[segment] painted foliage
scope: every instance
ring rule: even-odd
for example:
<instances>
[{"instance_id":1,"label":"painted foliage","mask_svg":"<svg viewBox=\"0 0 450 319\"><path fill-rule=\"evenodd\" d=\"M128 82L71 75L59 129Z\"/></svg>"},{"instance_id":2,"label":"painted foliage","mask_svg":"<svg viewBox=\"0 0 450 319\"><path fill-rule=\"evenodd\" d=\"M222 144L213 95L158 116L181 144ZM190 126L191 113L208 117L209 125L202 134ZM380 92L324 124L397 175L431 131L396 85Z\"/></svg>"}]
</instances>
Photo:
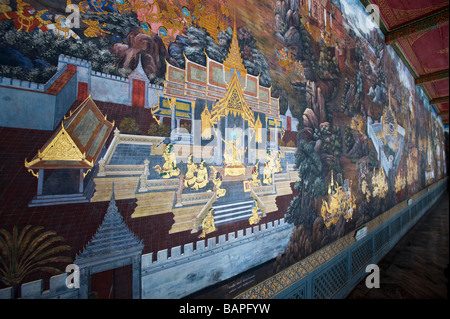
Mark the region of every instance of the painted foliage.
<instances>
[{"instance_id":1,"label":"painted foliage","mask_svg":"<svg viewBox=\"0 0 450 319\"><path fill-rule=\"evenodd\" d=\"M284 243L275 256L261 262L272 261L256 272L256 278L272 275L361 226L446 175L443 128L423 93L392 49L384 44L384 37L358 0L267 0L263 1L201 0L130 0L44 1L0 0L0 76L4 79L14 79L45 84L59 71L62 61L88 61L90 70L86 81L78 74L77 91L79 102L90 96L95 100L151 109L146 118L136 116L112 118L120 129L116 136L129 133L135 143L126 144L126 135L98 162L98 171L92 172L96 190L90 202L109 201L112 180L116 183L116 194L120 199L135 198L137 204L131 217L136 219L172 212L174 221L168 234L187 234L188 240L206 239L284 217L291 228L289 242ZM226 206L249 205L246 213L234 220L227 215ZM115 165L129 165L128 173L120 178L108 171ZM149 251L165 249L189 242L173 243L163 247L155 245ZM219 289L219 296L233 296L232 292ZM249 262L239 270L247 270L257 265ZM113 88L99 81L116 80ZM150 241L144 240L145 247L151 246Z\"/></svg>"}]
</instances>

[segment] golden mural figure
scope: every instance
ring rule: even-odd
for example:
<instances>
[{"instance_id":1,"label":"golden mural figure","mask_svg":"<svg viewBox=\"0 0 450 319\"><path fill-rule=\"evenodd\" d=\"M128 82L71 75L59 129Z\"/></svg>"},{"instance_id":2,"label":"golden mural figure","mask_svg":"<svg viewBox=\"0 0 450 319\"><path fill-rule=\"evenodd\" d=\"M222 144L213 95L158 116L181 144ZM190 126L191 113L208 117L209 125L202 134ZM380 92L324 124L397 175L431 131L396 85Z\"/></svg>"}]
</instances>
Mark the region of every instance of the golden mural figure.
<instances>
[{"instance_id":1,"label":"golden mural figure","mask_svg":"<svg viewBox=\"0 0 450 319\"><path fill-rule=\"evenodd\" d=\"M252 210L252 215L249 219L249 224L252 225L259 223L259 222L261 218L258 214L257 212L258 210L258 205L256 201L254 199Z\"/></svg>"},{"instance_id":2,"label":"golden mural figure","mask_svg":"<svg viewBox=\"0 0 450 319\"><path fill-rule=\"evenodd\" d=\"M177 166L176 160L176 156L174 152L174 147L172 143L169 143L166 147L164 151L163 155L165 162L162 168L158 165L157 165L153 167L159 174L162 178L170 178L174 176L178 176L180 174L180 170Z\"/></svg>"},{"instance_id":3,"label":"golden mural figure","mask_svg":"<svg viewBox=\"0 0 450 319\"><path fill-rule=\"evenodd\" d=\"M192 161L193 155L192 153L188 158L187 169L187 171L184 177L184 187L190 187L195 184L196 179L195 175L194 175L197 170L197 164L196 164Z\"/></svg>"},{"instance_id":4,"label":"golden mural figure","mask_svg":"<svg viewBox=\"0 0 450 319\"><path fill-rule=\"evenodd\" d=\"M225 143L224 158L223 164L225 165L225 176L227 175L236 176L245 174L245 167L242 162L243 162L243 157L245 156L245 152L247 148L242 149L237 146L237 142L240 140L241 134L239 132L239 136L230 142L226 141L223 139L221 140Z\"/></svg>"},{"instance_id":5,"label":"golden mural figure","mask_svg":"<svg viewBox=\"0 0 450 319\"><path fill-rule=\"evenodd\" d=\"M214 209L212 208L210 208L207 214L203 220L202 223L202 232L199 237L200 238L205 238L206 235L216 230L215 226L213 213Z\"/></svg>"},{"instance_id":6,"label":"golden mural figure","mask_svg":"<svg viewBox=\"0 0 450 319\"><path fill-rule=\"evenodd\" d=\"M381 198L385 197L388 191L388 187L385 174L383 168L380 168L377 174L375 172L375 167L374 169L372 180L373 190L373 197L377 196Z\"/></svg>"},{"instance_id":7,"label":"golden mural figure","mask_svg":"<svg viewBox=\"0 0 450 319\"><path fill-rule=\"evenodd\" d=\"M221 189L222 181L222 179L219 172L218 172L214 166L212 166L211 169L213 173L212 174L213 178L212 181L214 185L214 190L216 193L216 198L219 198L225 196L226 192L226 189Z\"/></svg>"},{"instance_id":8,"label":"golden mural figure","mask_svg":"<svg viewBox=\"0 0 450 319\"><path fill-rule=\"evenodd\" d=\"M242 149L237 146L237 142L240 138L241 134L241 132L238 137L231 142L225 141L223 138L222 141L226 144L225 148L224 155L223 154L225 160L224 163L227 166L242 165L242 158L244 154L245 150Z\"/></svg>"},{"instance_id":9,"label":"golden mural figure","mask_svg":"<svg viewBox=\"0 0 450 319\"><path fill-rule=\"evenodd\" d=\"M4 20L12 20L18 32L22 30L28 32L32 32L37 28L44 32L48 32L48 28L38 19L34 15L36 11L30 4L26 3L21 0L17 0L16 6L18 7L16 11L9 10L12 9L9 5L5 4L1 7L0 18L0 22Z\"/></svg>"},{"instance_id":10,"label":"golden mural figure","mask_svg":"<svg viewBox=\"0 0 450 319\"><path fill-rule=\"evenodd\" d=\"M355 197L351 192L351 181L346 180L343 187L339 185L333 181L333 170L331 173L331 181L329 187L328 192L330 196L328 202L322 199L321 215L327 228L334 224L338 222L340 216L342 215L346 221L352 218L354 210L356 207L356 201Z\"/></svg>"},{"instance_id":11,"label":"golden mural figure","mask_svg":"<svg viewBox=\"0 0 450 319\"><path fill-rule=\"evenodd\" d=\"M199 190L201 188L205 187L208 183L209 182L208 178L208 174L207 169L204 165L205 161L202 161L196 171L197 174L194 185L191 187L195 190Z\"/></svg>"},{"instance_id":12,"label":"golden mural figure","mask_svg":"<svg viewBox=\"0 0 450 319\"><path fill-rule=\"evenodd\" d=\"M103 30L99 25L99 21L87 20L82 20L87 26L88 24L88 28L84 30L84 35L87 37L97 37L101 36L103 37L107 34L111 34L109 33L111 32ZM102 27L106 27L107 26L105 22L104 24L103 22Z\"/></svg>"},{"instance_id":13,"label":"golden mural figure","mask_svg":"<svg viewBox=\"0 0 450 319\"><path fill-rule=\"evenodd\" d=\"M252 173L252 179L250 183L252 187L259 187L261 186L261 182L258 177L259 177L259 169L258 171L259 163L259 159L258 161L254 167L253 166Z\"/></svg>"}]
</instances>

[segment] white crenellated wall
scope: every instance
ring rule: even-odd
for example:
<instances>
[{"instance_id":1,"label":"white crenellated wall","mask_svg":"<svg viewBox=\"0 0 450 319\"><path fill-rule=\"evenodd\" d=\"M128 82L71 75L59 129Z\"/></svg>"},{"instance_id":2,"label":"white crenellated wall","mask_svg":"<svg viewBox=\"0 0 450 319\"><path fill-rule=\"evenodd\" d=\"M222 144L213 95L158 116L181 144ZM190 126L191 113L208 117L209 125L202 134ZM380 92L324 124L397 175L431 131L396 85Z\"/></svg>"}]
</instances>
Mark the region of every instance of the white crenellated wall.
<instances>
[{"instance_id":1,"label":"white crenellated wall","mask_svg":"<svg viewBox=\"0 0 450 319\"><path fill-rule=\"evenodd\" d=\"M116 76L115 76L93 71L91 74L91 86L90 90L92 99L107 102L129 105L131 105L131 97L129 93L129 83L128 79Z\"/></svg>"},{"instance_id":2,"label":"white crenellated wall","mask_svg":"<svg viewBox=\"0 0 450 319\"><path fill-rule=\"evenodd\" d=\"M228 234L228 241L225 235L210 239L206 242L202 240L196 242L196 247L194 251L194 243L185 244L182 254L181 246L173 247L170 251L170 258L167 249L157 252L156 261L153 262L153 252L142 256L142 299L180 298L214 284L232 277L274 258L280 253L284 253L294 228L293 224L285 223L284 218L276 221L250 227L245 230L241 230Z\"/></svg>"},{"instance_id":3,"label":"white crenellated wall","mask_svg":"<svg viewBox=\"0 0 450 319\"><path fill-rule=\"evenodd\" d=\"M67 64L71 64L77 66L77 82L83 82L88 83L89 92L94 100L120 104L131 105L132 100L131 96L130 79L110 74L108 74L92 70L92 63L89 61L60 54L58 62L58 70L64 68ZM159 103L159 96L164 96L162 86L149 83L148 86L148 108ZM22 86L37 86L33 84L23 83ZM45 88L41 85L37 88L42 90ZM7 78L2 81L9 83ZM19 82L14 79L14 83Z\"/></svg>"},{"instance_id":4,"label":"white crenellated wall","mask_svg":"<svg viewBox=\"0 0 450 319\"><path fill-rule=\"evenodd\" d=\"M43 280L38 280L22 284L21 287L21 299L78 299L78 288L68 288L66 285L67 272L59 275L53 276L50 279L49 290L43 290ZM0 289L0 299L13 299L13 292L12 287L7 287L9 288Z\"/></svg>"}]
</instances>

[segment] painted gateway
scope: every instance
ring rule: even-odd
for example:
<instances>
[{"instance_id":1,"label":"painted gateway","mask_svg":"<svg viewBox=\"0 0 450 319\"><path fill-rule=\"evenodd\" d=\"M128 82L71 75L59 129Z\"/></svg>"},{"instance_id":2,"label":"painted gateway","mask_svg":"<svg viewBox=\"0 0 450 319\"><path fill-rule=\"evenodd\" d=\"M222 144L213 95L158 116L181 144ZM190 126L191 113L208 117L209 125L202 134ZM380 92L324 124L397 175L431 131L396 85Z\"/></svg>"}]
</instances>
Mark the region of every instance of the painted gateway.
<instances>
[{"instance_id":1,"label":"painted gateway","mask_svg":"<svg viewBox=\"0 0 450 319\"><path fill-rule=\"evenodd\" d=\"M383 66L400 64L375 28L358 25L358 15L365 9L351 1L267 1L267 7L250 0L247 9L226 1L60 1L59 6L79 14L81 27L72 29L74 15L19 1L1 1L0 21L2 66L0 80L0 130L12 140L25 135L14 155L1 157L5 167L20 167L17 174L11 171L4 190L22 190L1 204L2 237L21 230L30 237L40 233L30 225L40 225L64 237L67 245L54 249L68 254L54 261L71 259L81 270L79 294L67 293L65 297L110 297L100 283L127 278L116 285L135 298L175 298L207 295L232 297L342 237L446 174L442 124L430 111L420 90L411 89L411 82ZM20 281L1 277L5 285L15 287L25 281L47 278L42 272L24 273ZM43 297L40 280L22 287L22 296ZM52 277L50 292L62 290L63 277ZM216 284L215 289L202 290Z\"/></svg>"}]
</instances>

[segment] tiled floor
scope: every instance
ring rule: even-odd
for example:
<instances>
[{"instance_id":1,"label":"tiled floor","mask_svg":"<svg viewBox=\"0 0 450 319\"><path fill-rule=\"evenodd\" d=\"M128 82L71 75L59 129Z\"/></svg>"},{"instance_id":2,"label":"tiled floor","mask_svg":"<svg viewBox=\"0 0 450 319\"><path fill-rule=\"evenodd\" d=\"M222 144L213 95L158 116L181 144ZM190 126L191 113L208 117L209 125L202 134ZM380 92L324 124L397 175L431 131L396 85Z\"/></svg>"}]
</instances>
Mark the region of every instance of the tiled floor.
<instances>
[{"instance_id":1,"label":"tiled floor","mask_svg":"<svg viewBox=\"0 0 450 319\"><path fill-rule=\"evenodd\" d=\"M378 264L380 271L380 288L367 289L364 278L347 297L350 299L448 299L448 277L449 255L449 193L445 192L436 203Z\"/></svg>"}]
</instances>

